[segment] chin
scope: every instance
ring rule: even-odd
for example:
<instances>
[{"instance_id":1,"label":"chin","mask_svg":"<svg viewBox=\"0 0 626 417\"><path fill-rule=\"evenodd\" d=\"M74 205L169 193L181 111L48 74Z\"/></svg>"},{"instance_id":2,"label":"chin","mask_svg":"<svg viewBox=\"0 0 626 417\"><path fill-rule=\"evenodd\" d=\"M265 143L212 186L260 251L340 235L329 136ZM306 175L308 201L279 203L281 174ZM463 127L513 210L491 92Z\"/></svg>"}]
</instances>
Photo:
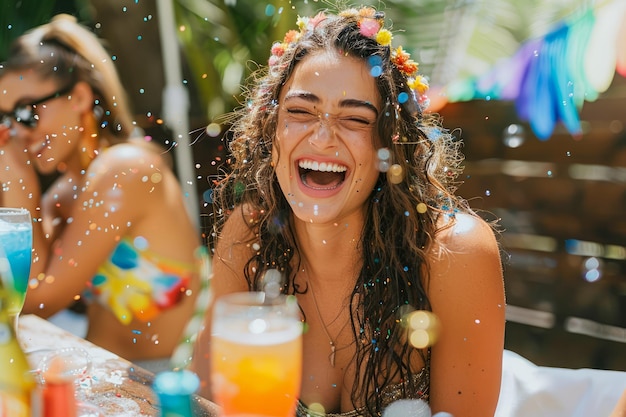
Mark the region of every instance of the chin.
<instances>
[{"instance_id":1,"label":"chin","mask_svg":"<svg viewBox=\"0 0 626 417\"><path fill-rule=\"evenodd\" d=\"M291 201L290 203L293 214L298 219L308 224L323 224L336 222L340 216L340 203L336 201L333 204L320 202L309 202L305 203L300 199L298 203Z\"/></svg>"}]
</instances>

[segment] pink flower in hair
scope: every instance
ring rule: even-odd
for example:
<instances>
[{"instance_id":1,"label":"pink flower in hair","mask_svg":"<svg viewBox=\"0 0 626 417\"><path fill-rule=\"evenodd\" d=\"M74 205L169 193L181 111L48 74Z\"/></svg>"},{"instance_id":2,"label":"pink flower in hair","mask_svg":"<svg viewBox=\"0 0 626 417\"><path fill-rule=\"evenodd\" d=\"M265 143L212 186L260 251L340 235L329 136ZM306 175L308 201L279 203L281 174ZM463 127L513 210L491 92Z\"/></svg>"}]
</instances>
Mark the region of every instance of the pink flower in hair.
<instances>
[{"instance_id":1,"label":"pink flower in hair","mask_svg":"<svg viewBox=\"0 0 626 417\"><path fill-rule=\"evenodd\" d=\"M268 65L271 67L277 64L279 60L279 57L275 56L276 55L271 55L268 60Z\"/></svg>"},{"instance_id":2,"label":"pink flower in hair","mask_svg":"<svg viewBox=\"0 0 626 417\"><path fill-rule=\"evenodd\" d=\"M271 54L276 56L279 57L283 55L284 54L284 50L285 48L283 44L277 42L273 44L271 50Z\"/></svg>"},{"instance_id":3,"label":"pink flower in hair","mask_svg":"<svg viewBox=\"0 0 626 417\"><path fill-rule=\"evenodd\" d=\"M310 19L308 23L311 29L315 29L316 26L321 22L327 18L327 17L323 12L319 12L316 16Z\"/></svg>"},{"instance_id":4,"label":"pink flower in hair","mask_svg":"<svg viewBox=\"0 0 626 417\"><path fill-rule=\"evenodd\" d=\"M359 25L359 32L364 36L369 38L377 34L380 29L380 25L379 22L373 19L366 18L361 21Z\"/></svg>"},{"instance_id":5,"label":"pink flower in hair","mask_svg":"<svg viewBox=\"0 0 626 417\"><path fill-rule=\"evenodd\" d=\"M424 95L428 89L428 80L417 73L419 68L418 63L412 60L410 54L400 46L396 48L391 47L393 36L390 30L384 28L384 12L377 12L373 7L363 7L359 9L349 9L339 13L340 17L347 20L346 24L356 24L361 35L375 41L380 45L391 49L390 61L406 78L407 85L422 107L428 106L428 98ZM270 57L268 61L269 67L278 65L282 57L288 49L293 47L300 39L316 29L328 16L321 12L313 17L298 17L296 23L299 30L290 30L286 33L282 42L276 42L272 45ZM394 141L398 140L397 136Z\"/></svg>"}]
</instances>

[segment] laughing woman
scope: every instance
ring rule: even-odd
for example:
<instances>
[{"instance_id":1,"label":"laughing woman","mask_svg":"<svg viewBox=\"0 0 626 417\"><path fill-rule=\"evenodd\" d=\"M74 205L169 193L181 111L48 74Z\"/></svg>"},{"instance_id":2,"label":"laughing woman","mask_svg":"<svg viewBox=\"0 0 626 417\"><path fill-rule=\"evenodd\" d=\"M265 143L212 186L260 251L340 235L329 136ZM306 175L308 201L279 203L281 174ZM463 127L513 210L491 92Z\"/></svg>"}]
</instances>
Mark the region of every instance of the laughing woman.
<instances>
[{"instance_id":1,"label":"laughing woman","mask_svg":"<svg viewBox=\"0 0 626 417\"><path fill-rule=\"evenodd\" d=\"M191 316L198 286L196 251L200 244L199 234L185 209L183 194L167 160L158 148L134 136L134 127L123 89L111 59L94 34L67 15L59 15L50 22L19 37L12 46L9 57L0 70L0 168L3 174L0 203L5 206L21 206L29 209L33 218L33 263L24 312L47 317L65 308L81 297L88 303L88 340L131 360L166 360L178 342L185 324ZM60 173L54 183L43 194L35 170L43 174Z\"/></svg>"},{"instance_id":2,"label":"laughing woman","mask_svg":"<svg viewBox=\"0 0 626 417\"><path fill-rule=\"evenodd\" d=\"M384 27L384 13L368 7L298 19L299 30L289 31L282 42L274 44L267 71L259 77L233 130L231 171L214 193L222 219L215 232L212 287L215 298L234 291L263 290L265 272L276 269L283 275L282 292L295 295L306 323L301 391L297 415L379 416L393 400L404 398L428 401L433 412L446 411L457 417L493 416L499 396L504 337L505 305L500 253L493 229L454 194L459 165L458 142L424 112L426 84L409 55L400 47L391 47L392 33ZM210 395L209 363L211 312L209 308L197 346L195 369L204 381L203 394ZM420 341L411 336L410 314L417 311L436 315L440 328L436 340Z\"/></svg>"}]
</instances>

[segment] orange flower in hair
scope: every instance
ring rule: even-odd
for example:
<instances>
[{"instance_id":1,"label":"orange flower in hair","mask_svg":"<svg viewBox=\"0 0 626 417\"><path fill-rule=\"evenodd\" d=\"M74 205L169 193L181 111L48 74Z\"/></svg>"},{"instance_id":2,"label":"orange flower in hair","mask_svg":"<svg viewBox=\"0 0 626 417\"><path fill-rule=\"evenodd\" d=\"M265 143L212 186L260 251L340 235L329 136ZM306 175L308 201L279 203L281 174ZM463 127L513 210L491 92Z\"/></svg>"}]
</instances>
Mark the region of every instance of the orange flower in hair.
<instances>
[{"instance_id":1,"label":"orange flower in hair","mask_svg":"<svg viewBox=\"0 0 626 417\"><path fill-rule=\"evenodd\" d=\"M294 42L297 41L300 36L299 32L295 30L289 30L285 35L283 42L284 43L289 44Z\"/></svg>"},{"instance_id":2,"label":"orange flower in hair","mask_svg":"<svg viewBox=\"0 0 626 417\"><path fill-rule=\"evenodd\" d=\"M410 54L403 50L402 46L398 46L395 50L392 51L391 60L397 68L407 76L409 77L414 75L418 70L418 64L414 61L410 59Z\"/></svg>"},{"instance_id":3,"label":"orange flower in hair","mask_svg":"<svg viewBox=\"0 0 626 417\"><path fill-rule=\"evenodd\" d=\"M410 54L400 46L395 48L391 47L393 36L389 30L384 28L384 13L376 11L373 7L366 6L359 9L351 8L338 13L340 18L355 20L360 34L366 38L372 39L380 45L390 48L390 61L401 73L407 77L407 85L414 93L419 103L425 105L429 102L425 94L428 88L428 82L425 77L418 75L419 64L412 60ZM277 65L285 51L301 39L304 34L315 29L321 22L329 17L325 13L321 12L313 17L298 17L297 24L299 31L291 30L286 33L282 43L277 42L272 47L269 62L270 67Z\"/></svg>"}]
</instances>

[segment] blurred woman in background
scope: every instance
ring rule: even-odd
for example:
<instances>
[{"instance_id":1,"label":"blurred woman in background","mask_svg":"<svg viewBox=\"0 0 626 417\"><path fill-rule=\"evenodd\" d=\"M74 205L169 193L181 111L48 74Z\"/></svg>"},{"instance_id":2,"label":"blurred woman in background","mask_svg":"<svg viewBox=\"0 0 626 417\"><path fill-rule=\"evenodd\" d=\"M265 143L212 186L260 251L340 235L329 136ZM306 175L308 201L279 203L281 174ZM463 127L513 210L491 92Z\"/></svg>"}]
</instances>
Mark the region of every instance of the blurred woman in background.
<instances>
[{"instance_id":1,"label":"blurred woman in background","mask_svg":"<svg viewBox=\"0 0 626 417\"><path fill-rule=\"evenodd\" d=\"M34 220L31 278L23 312L48 317L82 298L87 304L88 328L87 339L130 360L160 360L168 358L179 341L184 327L192 313L199 283L198 266L199 232L188 215L180 186L163 151L137 134L125 94L112 60L98 38L69 15L60 15L16 39L0 71L0 167L2 171L0 201L3 206L20 206L29 209ZM58 173L58 177L46 191L41 189L36 171L42 174Z\"/></svg>"}]
</instances>

